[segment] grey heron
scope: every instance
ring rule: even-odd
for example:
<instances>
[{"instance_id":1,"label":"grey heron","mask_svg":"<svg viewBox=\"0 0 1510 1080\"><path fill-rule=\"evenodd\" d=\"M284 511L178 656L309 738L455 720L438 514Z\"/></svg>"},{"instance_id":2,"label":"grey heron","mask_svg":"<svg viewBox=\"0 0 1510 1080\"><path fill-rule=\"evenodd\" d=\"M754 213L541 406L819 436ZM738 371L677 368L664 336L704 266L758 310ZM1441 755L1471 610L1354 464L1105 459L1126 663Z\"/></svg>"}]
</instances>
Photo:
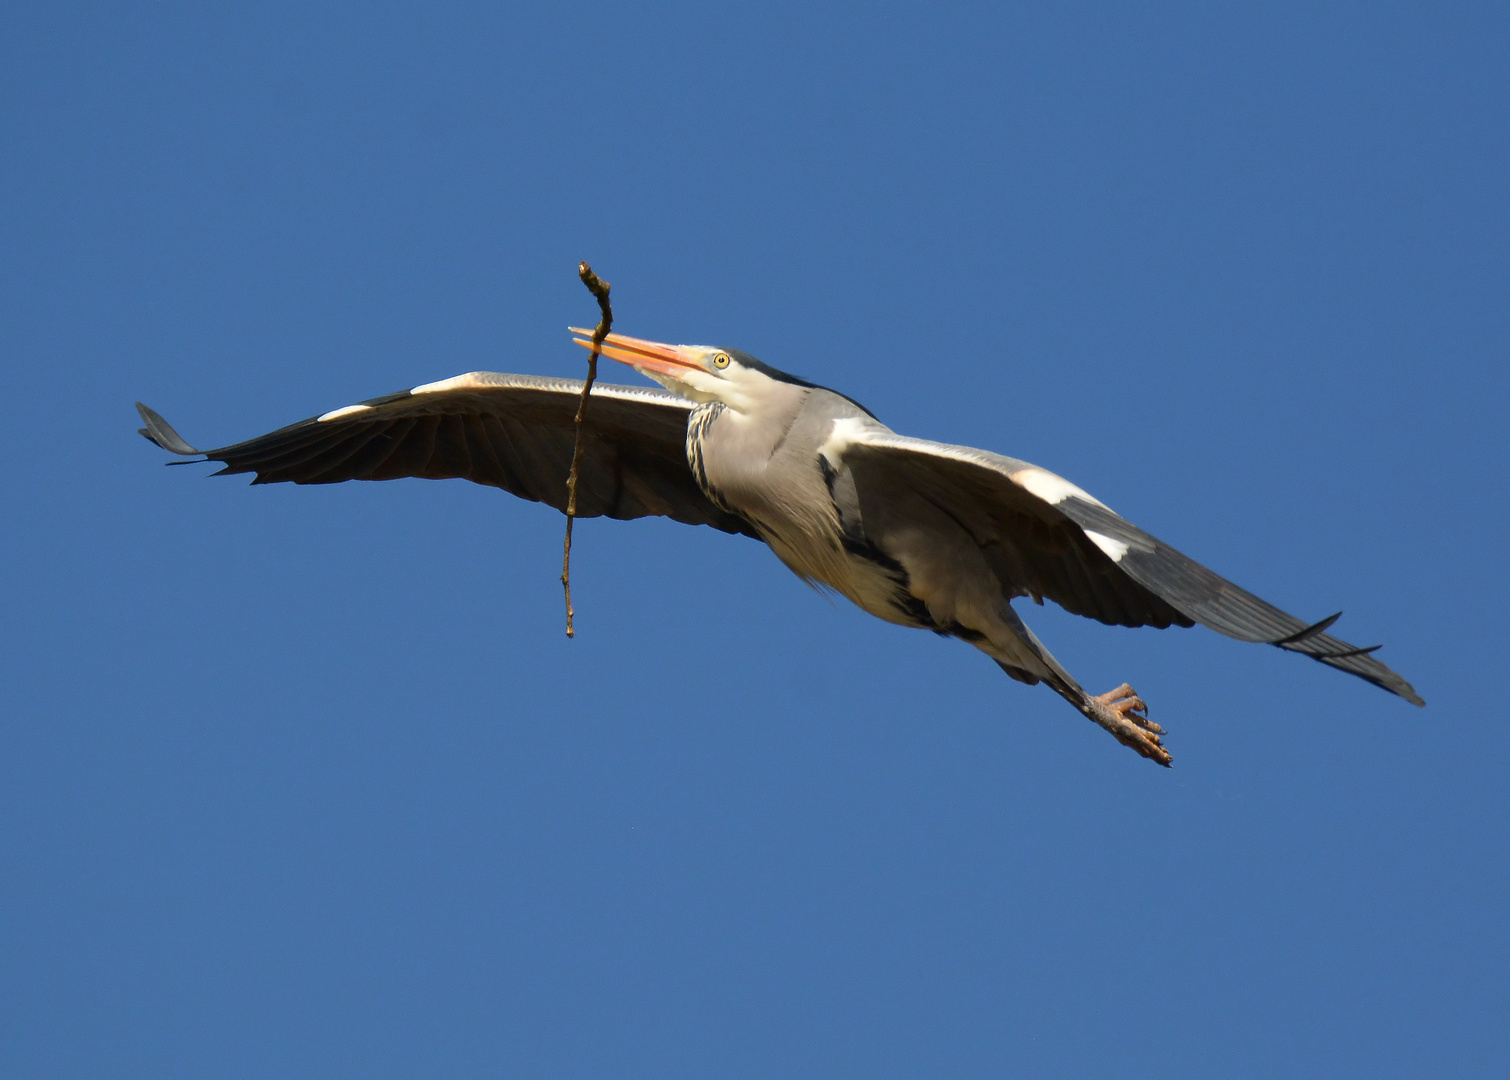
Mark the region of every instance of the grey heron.
<instances>
[{"instance_id":1,"label":"grey heron","mask_svg":"<svg viewBox=\"0 0 1510 1080\"><path fill-rule=\"evenodd\" d=\"M655 514L761 540L801 579L843 596L881 620L961 639L987 655L1016 681L1049 686L1083 714L1144 757L1168 766L1172 760L1142 698L1127 683L1099 696L1085 691L1020 618L1011 601L1025 597L1115 626L1206 626L1232 638L1277 646L1358 676L1417 705L1425 704L1406 681L1371 654L1326 633L1337 615L1309 624L1263 601L1136 527L1078 486L1040 467L987 451L898 435L853 399L770 367L734 348L671 345L610 333L599 350L659 383L663 389L599 384L592 391L578 495L578 515L628 519ZM216 475L256 472L253 483L315 484L408 477L463 478L564 510L580 381L475 371L346 406L234 445L202 452L187 444L157 413L138 403L145 437L174 454L223 463ZM590 331L571 328L578 344L593 349Z\"/></svg>"}]
</instances>

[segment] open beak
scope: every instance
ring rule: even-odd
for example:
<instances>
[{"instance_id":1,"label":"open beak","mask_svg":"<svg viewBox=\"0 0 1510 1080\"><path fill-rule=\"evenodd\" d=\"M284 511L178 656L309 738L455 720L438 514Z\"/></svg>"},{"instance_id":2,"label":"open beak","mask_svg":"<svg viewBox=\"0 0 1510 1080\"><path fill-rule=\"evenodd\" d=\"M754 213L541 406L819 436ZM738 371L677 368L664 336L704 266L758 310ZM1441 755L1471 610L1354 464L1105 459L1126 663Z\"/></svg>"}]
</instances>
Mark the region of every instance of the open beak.
<instances>
[{"instance_id":1,"label":"open beak","mask_svg":"<svg viewBox=\"0 0 1510 1080\"><path fill-rule=\"evenodd\" d=\"M688 370L704 370L703 366L693 358L693 351L684 347L648 341L610 332L596 351L614 360L639 368L676 378ZM577 344L593 350L591 329L569 328Z\"/></svg>"}]
</instances>

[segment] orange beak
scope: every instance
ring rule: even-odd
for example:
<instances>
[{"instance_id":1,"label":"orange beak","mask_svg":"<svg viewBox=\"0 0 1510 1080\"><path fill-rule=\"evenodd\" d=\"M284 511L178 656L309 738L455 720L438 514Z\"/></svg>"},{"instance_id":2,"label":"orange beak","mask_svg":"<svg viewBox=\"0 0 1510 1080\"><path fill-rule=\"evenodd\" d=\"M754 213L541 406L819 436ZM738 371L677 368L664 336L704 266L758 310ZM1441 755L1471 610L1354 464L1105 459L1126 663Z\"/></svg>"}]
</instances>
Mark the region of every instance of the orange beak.
<instances>
[{"instance_id":1,"label":"orange beak","mask_svg":"<svg viewBox=\"0 0 1510 1080\"><path fill-rule=\"evenodd\" d=\"M595 350L612 359L639 368L646 369L675 378L687 370L704 370L702 364L693 359L691 351L679 346L648 341L610 332ZM593 350L592 330L570 327L575 343Z\"/></svg>"}]
</instances>

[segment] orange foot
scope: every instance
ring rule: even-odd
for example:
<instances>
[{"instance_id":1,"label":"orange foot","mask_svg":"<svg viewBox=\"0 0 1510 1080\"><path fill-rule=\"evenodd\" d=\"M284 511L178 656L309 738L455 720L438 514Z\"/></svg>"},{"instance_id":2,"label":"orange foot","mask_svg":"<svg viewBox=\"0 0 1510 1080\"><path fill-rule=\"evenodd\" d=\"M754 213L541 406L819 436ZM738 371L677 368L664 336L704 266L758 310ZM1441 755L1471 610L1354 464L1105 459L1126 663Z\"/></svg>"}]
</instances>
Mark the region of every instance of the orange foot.
<instances>
[{"instance_id":1,"label":"orange foot","mask_svg":"<svg viewBox=\"0 0 1510 1080\"><path fill-rule=\"evenodd\" d=\"M1117 688L1104 694L1089 697L1088 714L1123 744L1133 749L1142 756L1165 766L1171 765L1172 757L1164 747L1161 739L1164 729L1147 718L1147 705L1130 685L1125 683Z\"/></svg>"}]
</instances>

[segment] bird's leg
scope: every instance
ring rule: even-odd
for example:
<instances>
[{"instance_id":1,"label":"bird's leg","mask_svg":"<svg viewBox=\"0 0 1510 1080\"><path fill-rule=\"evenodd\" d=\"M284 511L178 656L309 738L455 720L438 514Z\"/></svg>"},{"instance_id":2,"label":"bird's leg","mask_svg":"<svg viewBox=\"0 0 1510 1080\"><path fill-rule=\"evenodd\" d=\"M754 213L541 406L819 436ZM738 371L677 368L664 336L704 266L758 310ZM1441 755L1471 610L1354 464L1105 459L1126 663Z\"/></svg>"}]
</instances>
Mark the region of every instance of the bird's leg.
<instances>
[{"instance_id":1,"label":"bird's leg","mask_svg":"<svg viewBox=\"0 0 1510 1080\"><path fill-rule=\"evenodd\" d=\"M1164 732L1161 726L1148 720L1147 705L1130 685L1125 683L1115 689L1100 695L1086 696L1082 711L1121 742L1145 757L1167 766L1172 762L1171 756L1164 747L1160 737Z\"/></svg>"},{"instance_id":2,"label":"bird's leg","mask_svg":"<svg viewBox=\"0 0 1510 1080\"><path fill-rule=\"evenodd\" d=\"M1140 755L1168 767L1173 759L1162 743L1163 728L1148 719L1146 704L1129 684L1124 684L1102 695L1089 695L1051 654L1008 604L1003 604L999 616L1009 634L1000 634L976 644L997 661L1009 675L1030 683L1042 681L1086 716Z\"/></svg>"}]
</instances>

